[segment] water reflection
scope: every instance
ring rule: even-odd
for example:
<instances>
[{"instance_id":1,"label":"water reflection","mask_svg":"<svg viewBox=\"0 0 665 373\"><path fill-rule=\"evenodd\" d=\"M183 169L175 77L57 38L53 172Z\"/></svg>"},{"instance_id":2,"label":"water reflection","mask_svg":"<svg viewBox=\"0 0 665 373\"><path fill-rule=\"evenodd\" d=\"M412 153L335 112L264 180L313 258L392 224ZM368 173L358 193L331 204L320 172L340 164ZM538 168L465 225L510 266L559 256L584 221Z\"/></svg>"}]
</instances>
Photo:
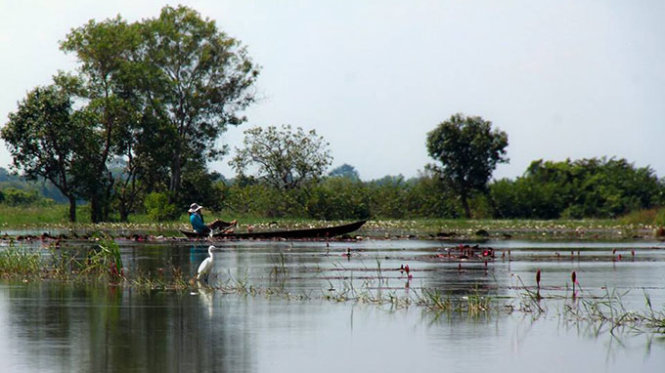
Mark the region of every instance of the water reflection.
<instances>
[{"instance_id":1,"label":"water reflection","mask_svg":"<svg viewBox=\"0 0 665 373\"><path fill-rule=\"evenodd\" d=\"M562 322L558 312L569 299L549 299L544 302L551 312L541 315L502 311L474 316L465 313L435 314L413 306L406 308L325 300L323 295L346 288L403 296L431 287L454 297L478 294L511 299L520 293L516 275L528 286L533 286L536 269L542 269L545 297L565 296L571 270L576 270L585 293L602 293L606 287L631 290L624 302L643 308L646 290L659 310L665 302L663 249L640 248L630 261L612 261L612 248L583 248L571 258L554 255L574 247L517 248L485 266L478 262L449 262L437 259L441 243L396 241L390 242L334 243L267 243L245 242L219 244L210 281L213 288L238 280L259 288L273 288L296 294L307 294L306 300L278 296L225 294L203 285L183 292L163 291L143 292L121 287L68 286L46 282L37 284L9 283L0 284L0 371L209 371L283 372L302 371L431 371L445 366L456 371L510 370L514 372L563 370L570 371L659 371L665 363L664 343L650 342L649 336L613 338L605 333L599 336L593 325ZM168 243L121 245L122 259L129 273L158 273L169 267L180 268L186 277L193 277L200 262L207 257L207 243ZM404 264L410 264L412 279L398 269ZM344 255L350 247L353 254L350 258ZM89 249L85 247L70 247L65 250Z\"/></svg>"},{"instance_id":2,"label":"water reflection","mask_svg":"<svg viewBox=\"0 0 665 373\"><path fill-rule=\"evenodd\" d=\"M208 289L199 291L197 295L158 292L152 293L141 293L113 288L75 288L49 284L24 286L8 286L0 290L0 301L6 317L0 326L0 339L17 341L1 353L4 367L20 366L41 371L124 371L151 370L168 372L175 371L232 371L230 365L252 369L253 363L249 358L252 353L252 337L244 334L242 326L246 321L242 316L245 305L241 298L233 302L233 311L222 297L218 297Z\"/></svg>"}]
</instances>

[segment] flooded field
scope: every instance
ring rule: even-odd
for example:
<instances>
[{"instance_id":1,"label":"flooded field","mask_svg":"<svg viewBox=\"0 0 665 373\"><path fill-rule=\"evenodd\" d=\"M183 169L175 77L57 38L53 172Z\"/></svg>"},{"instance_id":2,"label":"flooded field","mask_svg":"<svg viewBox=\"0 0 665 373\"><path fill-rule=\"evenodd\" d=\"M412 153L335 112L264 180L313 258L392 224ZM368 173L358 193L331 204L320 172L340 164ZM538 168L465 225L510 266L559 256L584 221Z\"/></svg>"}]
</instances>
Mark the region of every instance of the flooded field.
<instances>
[{"instance_id":1,"label":"flooded field","mask_svg":"<svg viewBox=\"0 0 665 373\"><path fill-rule=\"evenodd\" d=\"M7 281L0 283L0 371L70 372L75 371L227 371L231 372L364 371L499 371L660 372L665 364L665 333L636 322L620 325L594 318L590 308L611 302L610 312L645 314L665 311L665 242L610 243L501 241L481 243L471 254L452 244L433 241L399 240L372 240L353 242L215 242L214 265L207 284L176 291L93 284L65 284L55 281ZM142 272L166 277L175 268L187 278L193 277L200 263L207 257L208 242L173 241L142 243L119 241L121 255L127 274ZM47 252L42 243L22 244L31 250ZM540 300L536 299L536 271L540 270ZM434 301L452 303L448 309L431 307ZM58 250L85 250L86 243ZM573 294L572 272L578 281Z\"/></svg>"}]
</instances>

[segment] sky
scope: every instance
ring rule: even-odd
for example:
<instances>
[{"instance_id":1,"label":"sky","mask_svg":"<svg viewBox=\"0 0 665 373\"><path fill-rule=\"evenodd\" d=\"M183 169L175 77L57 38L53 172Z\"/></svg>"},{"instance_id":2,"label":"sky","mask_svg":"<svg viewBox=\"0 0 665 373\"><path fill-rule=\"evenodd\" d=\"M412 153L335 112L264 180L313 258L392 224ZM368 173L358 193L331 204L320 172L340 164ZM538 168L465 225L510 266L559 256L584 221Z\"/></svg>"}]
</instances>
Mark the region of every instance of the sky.
<instances>
[{"instance_id":1,"label":"sky","mask_svg":"<svg viewBox=\"0 0 665 373\"><path fill-rule=\"evenodd\" d=\"M232 149L226 158L209 166L230 178L236 173L227 165L244 138L243 131L255 126L289 125L315 131L328 141L334 167L347 163L355 167L364 181L390 175L416 176L431 160L425 146L427 133L456 113L480 116L508 134L507 155L511 162L497 166L494 179L520 177L532 161L540 159L555 161L607 156L626 159L638 167L651 167L661 179L665 175L665 1L531 1L322 0L312 1L246 0L240 1L66 0L60 1L36 0L0 2L0 126L34 87L49 84L58 70L75 71L76 59L60 51L58 42L72 29L94 19L99 21L119 15L130 21L156 17L163 5L187 5L216 22L219 29L242 42L255 63L263 67L255 88L258 101L243 112L249 120L241 126L230 128L219 141ZM3 142L0 146L0 167L8 167L12 160Z\"/></svg>"}]
</instances>

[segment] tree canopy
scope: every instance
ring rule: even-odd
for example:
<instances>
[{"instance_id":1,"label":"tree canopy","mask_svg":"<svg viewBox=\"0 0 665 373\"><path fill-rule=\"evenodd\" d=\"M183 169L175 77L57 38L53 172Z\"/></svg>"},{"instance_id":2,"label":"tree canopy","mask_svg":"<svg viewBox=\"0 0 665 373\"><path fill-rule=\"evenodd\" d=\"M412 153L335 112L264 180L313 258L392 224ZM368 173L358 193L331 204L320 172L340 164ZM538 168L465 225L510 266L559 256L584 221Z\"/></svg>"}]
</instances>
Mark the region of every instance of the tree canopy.
<instances>
[{"instance_id":1,"label":"tree canopy","mask_svg":"<svg viewBox=\"0 0 665 373\"><path fill-rule=\"evenodd\" d=\"M129 23L120 16L100 22L93 20L71 31L60 44L61 49L76 56L79 65L76 73L60 74L54 79L63 93L65 108L58 110L53 97L48 100L55 106L32 121L42 121L32 132L26 132L32 139L24 141L7 129L5 139L15 150L14 165L23 170L37 170L35 164L46 158L36 152L26 151L30 141L38 143L42 152L63 158L57 144L75 144L68 148L65 157L78 159L83 167L66 170L67 177L76 178L78 196L91 202L91 221L107 220L111 204L115 204L124 220L146 193L161 190L167 192L171 200L182 202L183 179L190 175L199 178L207 163L220 157L227 149L216 147L216 141L229 125L237 125L245 121L240 112L255 100L252 88L260 69L252 62L244 46L218 29L214 21L202 18L195 10L182 6L175 7L165 6L158 17ZM19 111L37 113L40 109L31 104L36 99L28 97ZM18 126L19 116L17 112L11 124ZM77 110L72 110L72 102L76 102ZM75 112L76 120L69 118Z\"/></svg>"},{"instance_id":2,"label":"tree canopy","mask_svg":"<svg viewBox=\"0 0 665 373\"><path fill-rule=\"evenodd\" d=\"M9 115L9 120L1 132L2 137L6 142L13 159L12 167L22 170L28 179L36 180L42 178L49 180L67 197L70 203L69 216L70 221L76 221L76 197L81 193L76 177L86 165L80 155L86 149L81 149L79 138L85 136L87 129L84 122L74 110L71 98L63 88L54 84L49 86L34 88L20 104L17 111Z\"/></svg>"},{"instance_id":3,"label":"tree canopy","mask_svg":"<svg viewBox=\"0 0 665 373\"><path fill-rule=\"evenodd\" d=\"M324 141L323 137L317 135L315 130L305 131L299 127L294 131L290 125L282 125L280 130L274 126L270 126L265 129L257 127L245 131L244 145L242 149L236 148L237 155L229 163L238 173L242 174L252 166L256 166L258 175L269 184L280 189L294 189L311 180L318 180L332 162L332 158L328 149L328 143Z\"/></svg>"},{"instance_id":4,"label":"tree canopy","mask_svg":"<svg viewBox=\"0 0 665 373\"><path fill-rule=\"evenodd\" d=\"M327 176L334 177L340 177L347 178L353 181L359 181L360 179L359 175L355 167L345 163L333 169Z\"/></svg>"},{"instance_id":5,"label":"tree canopy","mask_svg":"<svg viewBox=\"0 0 665 373\"><path fill-rule=\"evenodd\" d=\"M492 185L492 193L497 203L497 209L503 217L520 218L580 218L587 217L610 218L619 216L635 210L652 208L663 203L663 184L658 179L652 169L648 167L637 168L625 159L590 158L572 161L570 159L560 162L538 160L531 163L524 175L513 181L503 179Z\"/></svg>"},{"instance_id":6,"label":"tree canopy","mask_svg":"<svg viewBox=\"0 0 665 373\"><path fill-rule=\"evenodd\" d=\"M487 185L497 164L507 162L505 149L508 144L508 137L505 132L492 128L492 123L478 116L467 117L461 114L455 114L427 134L427 149L430 156L440 163L428 166L458 193L467 217L471 215L468 199L473 191L487 192Z\"/></svg>"}]
</instances>

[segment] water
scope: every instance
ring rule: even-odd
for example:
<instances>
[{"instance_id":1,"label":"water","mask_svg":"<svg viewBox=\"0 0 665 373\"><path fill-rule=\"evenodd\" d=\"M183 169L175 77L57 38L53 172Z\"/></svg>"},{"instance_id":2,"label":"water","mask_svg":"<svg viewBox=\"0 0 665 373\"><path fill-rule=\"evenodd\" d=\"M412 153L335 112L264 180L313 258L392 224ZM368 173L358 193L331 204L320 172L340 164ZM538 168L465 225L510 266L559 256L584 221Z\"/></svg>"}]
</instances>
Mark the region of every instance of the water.
<instances>
[{"instance_id":1,"label":"water","mask_svg":"<svg viewBox=\"0 0 665 373\"><path fill-rule=\"evenodd\" d=\"M147 371L316 372L418 371L607 372L661 372L665 362L665 343L658 335L627 333L614 337L605 330L595 331L596 324L577 323L561 315L572 293L570 273L576 271L584 297L601 296L610 288L625 293L621 301L628 309L645 310L645 292L650 296L657 311L665 308L665 245L661 243L534 243L513 241L485 243L497 249L495 261L485 267L482 262L447 260L443 243L426 241L368 241L351 243L293 242L249 242L219 243L210 284L215 288L240 281L256 289L279 289L277 294L238 295L206 290L175 292L48 283L0 283L0 372ZM518 307L523 285L534 286L536 270L541 268L545 313L534 319L535 315L501 308L487 316L473 317L466 313L437 315L418 306L400 307L370 303L328 301L324 296L343 293L369 296L370 300L385 296L416 297L423 288L434 288L456 297L487 295ZM141 244L120 241L124 265L128 271L157 271L174 266L190 276L207 255L207 243L170 242ZM412 280L397 269L406 263L412 270ZM343 256L350 247L351 257Z\"/></svg>"}]
</instances>

